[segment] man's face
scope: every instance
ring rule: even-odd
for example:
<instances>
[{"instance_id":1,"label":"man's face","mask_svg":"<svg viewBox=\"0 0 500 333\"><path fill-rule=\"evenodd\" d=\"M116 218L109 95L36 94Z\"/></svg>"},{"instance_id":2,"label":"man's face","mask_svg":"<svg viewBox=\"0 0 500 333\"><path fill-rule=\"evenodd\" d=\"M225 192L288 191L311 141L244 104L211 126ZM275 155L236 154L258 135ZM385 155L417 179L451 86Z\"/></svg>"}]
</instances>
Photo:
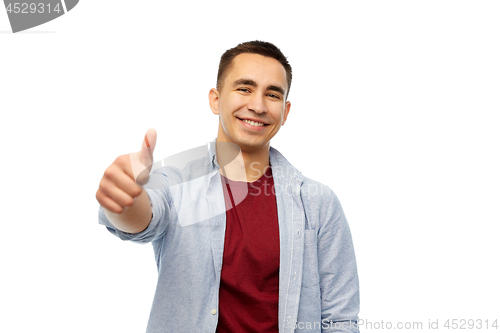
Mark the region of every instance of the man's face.
<instances>
[{"instance_id":1,"label":"man's face","mask_svg":"<svg viewBox=\"0 0 500 333\"><path fill-rule=\"evenodd\" d=\"M287 89L286 73L284 67L276 60L272 58L250 53L243 53L234 58L224 80L221 91L212 88L209 95L211 110L220 117L217 141L222 142L231 142L236 144L244 151L253 151L268 148L270 141L286 121L290 107L290 102L284 101Z\"/></svg>"}]
</instances>

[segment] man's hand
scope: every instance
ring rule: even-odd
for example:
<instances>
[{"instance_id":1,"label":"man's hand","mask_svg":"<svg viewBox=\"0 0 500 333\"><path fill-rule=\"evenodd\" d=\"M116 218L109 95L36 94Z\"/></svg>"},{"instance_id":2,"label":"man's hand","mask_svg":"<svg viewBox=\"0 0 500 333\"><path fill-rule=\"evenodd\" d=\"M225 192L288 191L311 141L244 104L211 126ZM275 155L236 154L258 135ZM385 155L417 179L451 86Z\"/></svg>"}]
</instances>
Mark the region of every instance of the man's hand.
<instances>
[{"instance_id":1,"label":"man's hand","mask_svg":"<svg viewBox=\"0 0 500 333\"><path fill-rule=\"evenodd\" d=\"M102 207L117 215L123 213L126 209L134 204L135 200L143 191L142 185L146 184L148 181L153 162L153 151L156 144L157 132L153 129L149 129L146 134L139 152L119 156L105 171L96 194L96 198Z\"/></svg>"}]
</instances>

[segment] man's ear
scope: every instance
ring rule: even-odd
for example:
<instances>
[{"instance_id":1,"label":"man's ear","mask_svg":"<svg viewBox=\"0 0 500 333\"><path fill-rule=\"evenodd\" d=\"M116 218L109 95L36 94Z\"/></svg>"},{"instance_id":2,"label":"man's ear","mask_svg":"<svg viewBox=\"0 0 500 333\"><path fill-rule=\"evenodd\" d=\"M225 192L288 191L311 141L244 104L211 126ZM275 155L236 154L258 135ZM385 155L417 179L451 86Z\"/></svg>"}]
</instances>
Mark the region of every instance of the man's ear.
<instances>
[{"instance_id":1,"label":"man's ear","mask_svg":"<svg viewBox=\"0 0 500 333\"><path fill-rule=\"evenodd\" d=\"M214 114L219 115L219 93L217 89L213 88L209 91L209 101L210 107L211 109Z\"/></svg>"},{"instance_id":2,"label":"man's ear","mask_svg":"<svg viewBox=\"0 0 500 333\"><path fill-rule=\"evenodd\" d=\"M283 120L281 125L282 127L285 123L286 122L289 111L290 111L291 103L290 101L287 101L285 105L284 113L283 118Z\"/></svg>"}]
</instances>

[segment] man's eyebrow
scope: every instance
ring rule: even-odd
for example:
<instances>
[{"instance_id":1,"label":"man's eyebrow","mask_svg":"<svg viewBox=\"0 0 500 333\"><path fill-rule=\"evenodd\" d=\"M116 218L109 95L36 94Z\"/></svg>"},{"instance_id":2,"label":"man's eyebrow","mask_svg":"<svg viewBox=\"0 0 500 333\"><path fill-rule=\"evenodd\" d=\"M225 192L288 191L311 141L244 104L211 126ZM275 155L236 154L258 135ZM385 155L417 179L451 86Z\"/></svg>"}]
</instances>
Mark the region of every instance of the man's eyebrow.
<instances>
[{"instance_id":1,"label":"man's eyebrow","mask_svg":"<svg viewBox=\"0 0 500 333\"><path fill-rule=\"evenodd\" d=\"M257 87L257 83L253 80L249 79L242 78L244 79L240 79L233 82L232 86L245 85L249 85L255 87Z\"/></svg>"},{"instance_id":2,"label":"man's eyebrow","mask_svg":"<svg viewBox=\"0 0 500 333\"><path fill-rule=\"evenodd\" d=\"M240 79L233 82L232 86L234 87L240 85L247 85L251 86L256 87L258 86L256 82L255 81L251 79L247 79L243 78L244 79ZM283 95L285 95L285 92L283 88L279 86L271 85L269 86L268 86L266 90L269 90L278 92L282 94Z\"/></svg>"},{"instance_id":3,"label":"man's eyebrow","mask_svg":"<svg viewBox=\"0 0 500 333\"><path fill-rule=\"evenodd\" d=\"M283 95L285 95L284 89L282 87L271 85L272 86L268 86L267 89L268 90L280 92Z\"/></svg>"}]
</instances>

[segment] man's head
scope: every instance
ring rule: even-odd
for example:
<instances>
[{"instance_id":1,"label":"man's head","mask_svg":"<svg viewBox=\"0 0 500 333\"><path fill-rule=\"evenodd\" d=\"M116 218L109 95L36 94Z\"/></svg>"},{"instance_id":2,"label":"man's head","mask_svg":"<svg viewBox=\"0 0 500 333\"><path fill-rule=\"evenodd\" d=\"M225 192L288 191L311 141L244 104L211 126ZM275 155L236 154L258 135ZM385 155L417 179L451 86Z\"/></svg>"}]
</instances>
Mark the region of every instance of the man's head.
<instances>
[{"instance_id":1,"label":"man's head","mask_svg":"<svg viewBox=\"0 0 500 333\"><path fill-rule=\"evenodd\" d=\"M287 98L291 82L291 67L279 49L270 43L255 41L240 44L236 47L225 52L221 58L218 76L217 89L211 88L209 95L210 106L214 114L219 115L219 126L217 138L217 142L231 142L236 144L244 151L253 152L269 150L270 141L286 121L290 108L290 103Z\"/></svg>"},{"instance_id":2,"label":"man's head","mask_svg":"<svg viewBox=\"0 0 500 333\"><path fill-rule=\"evenodd\" d=\"M240 54L245 53L250 53L257 54L275 59L281 63L286 72L287 87L286 91L285 100L287 99L291 85L292 77L292 69L287 59L277 46L271 43L262 41L256 41L251 41L238 44L236 47L229 49L221 56L217 78L217 90L221 91L228 71L230 70L234 58Z\"/></svg>"}]
</instances>

